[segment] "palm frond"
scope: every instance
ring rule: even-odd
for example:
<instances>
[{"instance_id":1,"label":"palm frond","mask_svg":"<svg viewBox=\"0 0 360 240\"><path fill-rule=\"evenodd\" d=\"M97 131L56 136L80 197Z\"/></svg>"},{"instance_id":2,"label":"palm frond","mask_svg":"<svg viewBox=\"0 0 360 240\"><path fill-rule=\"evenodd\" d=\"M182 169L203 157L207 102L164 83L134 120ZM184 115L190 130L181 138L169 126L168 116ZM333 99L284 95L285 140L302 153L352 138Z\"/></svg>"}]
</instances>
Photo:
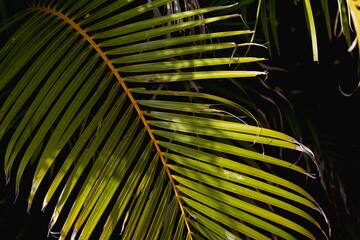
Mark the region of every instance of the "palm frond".
<instances>
[{"instance_id":1,"label":"palm frond","mask_svg":"<svg viewBox=\"0 0 360 240\"><path fill-rule=\"evenodd\" d=\"M49 232L61 224L60 239L71 238L88 239L95 234L101 239L109 239L121 225L120 235L124 239L202 239L240 239L245 236L257 239L270 239L273 235L293 240L299 235L313 240L322 229L317 215L324 214L313 198L304 189L266 169L269 165L313 177L298 164L261 152L261 145L287 149L313 157L309 149L288 135L255 125L250 125L242 122L216 105L220 103L252 118L252 114L234 102L210 94L179 90L183 81L253 77L264 75L264 71L248 70L235 70L225 65L250 63L265 60L257 57L232 57L231 52L238 46L248 45L230 41L210 44L209 40L216 38L233 39L252 32L247 30L209 33L194 33L190 36L183 36L181 31L239 16L235 14L197 18L198 15L225 9L232 6L212 7L187 11L153 18L152 11L168 4L173 0L155 0L142 4L138 1L79 0L75 3L71 1L43 1L31 7L27 14L27 20L0 49L0 91L5 97L2 101L0 112L0 140L4 142L3 161L7 181L15 176L16 192L20 191L21 181L26 179L26 170L35 159L36 163L28 204L29 211L42 185L46 192L43 202L43 209L52 201L57 201L51 220ZM50 176L51 167L56 167L56 176ZM219 51L224 57L208 57ZM203 53L204 58L194 59L193 55ZM167 83L168 90L157 88ZM101 234L95 230L103 225ZM49 184L45 180L47 176L52 179ZM302 221L311 227L302 227ZM63 223L60 216L67 216Z\"/></svg>"}]
</instances>

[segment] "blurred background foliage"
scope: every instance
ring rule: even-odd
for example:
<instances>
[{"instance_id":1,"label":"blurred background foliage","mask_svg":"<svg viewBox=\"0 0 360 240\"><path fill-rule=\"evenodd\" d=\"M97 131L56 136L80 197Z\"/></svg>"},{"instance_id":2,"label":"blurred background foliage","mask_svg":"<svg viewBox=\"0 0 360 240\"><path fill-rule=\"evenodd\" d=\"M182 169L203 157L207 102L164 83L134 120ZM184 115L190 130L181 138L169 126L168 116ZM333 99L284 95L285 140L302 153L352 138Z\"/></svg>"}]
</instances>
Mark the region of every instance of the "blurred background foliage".
<instances>
[{"instance_id":1,"label":"blurred background foliage","mask_svg":"<svg viewBox=\"0 0 360 240\"><path fill-rule=\"evenodd\" d=\"M357 89L359 77L359 47L354 45L356 34L356 24L350 23L357 15L352 14L353 6L347 5L348 1L342 0L329 0L311 1L311 8L308 0L290 0L286 1L264 0L183 0L193 8L238 3L231 11L241 13L241 18L227 21L227 25L257 29L252 38L253 42L267 47L252 46L248 49L238 50L235 54L244 55L251 51L259 56L267 56L270 60L260 66L270 71L267 79L247 80L243 85L236 82L208 85L206 89L216 89L217 93L233 100L250 110L263 125L288 133L298 138L311 147L316 154L322 170L321 185L308 187L315 197L325 209L330 218L333 231L333 239L360 239L360 212L359 205L360 199L357 192L360 180L357 159L360 154L360 142L357 136L360 129L358 125L360 119L357 113L360 99ZM45 239L50 215L34 210L30 216L26 214L26 198L20 195L14 204L13 186L5 184L2 171L0 177L0 231L9 234L9 239L24 239L26 235L38 239ZM3 22L28 5L22 0L0 0L0 18ZM222 23L211 28L225 28L228 27ZM188 88L203 88L198 83ZM318 58L314 50L318 50L319 63L313 62ZM315 23L316 33L311 23ZM360 2L352 1L353 5ZM210 28L205 30L212 32Z\"/></svg>"}]
</instances>

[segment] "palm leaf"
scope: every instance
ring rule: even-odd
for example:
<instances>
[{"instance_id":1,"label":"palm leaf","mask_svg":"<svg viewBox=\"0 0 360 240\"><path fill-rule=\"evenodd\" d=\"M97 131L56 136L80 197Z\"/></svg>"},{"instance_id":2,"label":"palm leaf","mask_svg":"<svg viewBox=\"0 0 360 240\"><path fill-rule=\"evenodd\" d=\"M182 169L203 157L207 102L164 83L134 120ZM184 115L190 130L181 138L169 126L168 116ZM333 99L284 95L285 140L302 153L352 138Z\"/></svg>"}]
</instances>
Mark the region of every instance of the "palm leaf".
<instances>
[{"instance_id":1,"label":"palm leaf","mask_svg":"<svg viewBox=\"0 0 360 240\"><path fill-rule=\"evenodd\" d=\"M26 180L26 170L35 158L36 164L28 204L29 211L40 186L45 189L43 209L52 201L57 202L51 218L49 231L54 231L55 224L61 224L60 239L71 238L88 239L95 234L101 239L109 239L117 228L121 226L120 236L125 239L203 239L239 239L245 236L257 239L268 239L273 235L289 240L299 236L314 239L321 227L315 215L322 211L313 198L304 189L266 169L271 165L308 176L314 177L299 165L261 152L261 145L287 149L312 156L309 149L288 135L255 125L247 125L219 107L219 103L252 118L252 114L234 102L206 93L179 91L183 81L253 77L266 74L261 71L232 70L224 65L249 63L265 60L257 57L231 57L231 50L246 43L225 42L212 44L205 40L233 37L253 33L247 30L196 34L183 37L181 31L239 16L235 14L200 18L196 16L232 7L222 6L199 9L153 18L151 12L173 1L169 0L157 0L142 4L137 1L80 0L75 3L71 1L43 1L18 16L27 16L27 21L15 31L14 36L0 49L0 90L3 96L0 112L0 139L4 142L2 156L7 181L15 176L16 192L20 191L21 180ZM221 52L225 57L209 57L208 52ZM307 229L300 224L303 220L314 226ZM200 53L207 57L195 60L193 56ZM54 166L57 171L53 177L49 172ZM45 180L47 176L53 180L48 185ZM95 230L103 224L101 234ZM168 91L157 87L167 85ZM67 216L63 223L60 216Z\"/></svg>"}]
</instances>

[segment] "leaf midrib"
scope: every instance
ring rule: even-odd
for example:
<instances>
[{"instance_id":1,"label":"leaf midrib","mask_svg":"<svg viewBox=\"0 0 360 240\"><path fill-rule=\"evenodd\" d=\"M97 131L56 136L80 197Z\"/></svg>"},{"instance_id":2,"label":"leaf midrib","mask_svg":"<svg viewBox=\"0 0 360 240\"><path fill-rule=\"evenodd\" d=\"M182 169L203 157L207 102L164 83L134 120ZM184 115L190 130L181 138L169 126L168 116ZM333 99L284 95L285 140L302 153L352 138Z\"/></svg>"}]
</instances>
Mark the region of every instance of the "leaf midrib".
<instances>
[{"instance_id":1,"label":"leaf midrib","mask_svg":"<svg viewBox=\"0 0 360 240\"><path fill-rule=\"evenodd\" d=\"M184 207L180 199L179 193L174 180L167 165L165 158L157 141L144 115L136 101L131 92L111 61L97 43L93 40L91 36L87 34L85 30L81 28L78 24L56 9L45 6L35 6L34 8L51 14L56 16L67 23L83 37L104 61L118 81L122 87L139 116L156 150L159 154L160 159L162 163L168 177L173 187L174 192L182 214L186 226L188 231L188 236L192 239L190 226L187 219L185 212Z\"/></svg>"}]
</instances>

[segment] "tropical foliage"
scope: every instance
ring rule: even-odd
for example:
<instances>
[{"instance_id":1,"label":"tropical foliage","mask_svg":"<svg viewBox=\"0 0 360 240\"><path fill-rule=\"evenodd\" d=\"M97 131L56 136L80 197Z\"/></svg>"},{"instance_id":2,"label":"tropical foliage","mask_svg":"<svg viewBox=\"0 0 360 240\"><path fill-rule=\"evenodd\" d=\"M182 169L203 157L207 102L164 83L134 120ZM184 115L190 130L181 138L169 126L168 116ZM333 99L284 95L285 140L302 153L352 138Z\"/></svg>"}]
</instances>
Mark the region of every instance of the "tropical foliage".
<instances>
[{"instance_id":1,"label":"tropical foliage","mask_svg":"<svg viewBox=\"0 0 360 240\"><path fill-rule=\"evenodd\" d=\"M104 0L54 1L43 0L6 21L0 31L12 28L16 29L0 50L0 137L2 144L1 157L7 181L14 178L17 194L21 189L21 182L27 180L25 173L34 165L34 170L28 204L28 212L40 188L46 189L43 197L43 210L52 201L57 201L48 230L62 239L67 237L85 239L95 236L100 239L108 239L114 234L120 234L123 239L241 239L245 237L256 239L270 239L276 236L286 239L327 237L323 230L325 215L312 196L301 187L276 173L285 171L313 178L314 174L307 172L297 159L301 153L314 160L313 154L307 147L288 135L262 127L252 114L235 102L211 94L203 89L197 89L197 83L219 79L241 81L245 78L263 77L267 73L259 70L243 70L243 65L250 69L251 63L263 61L263 57L237 56L234 51L252 45L243 36L253 34L250 30L226 29L222 32L207 32L204 25L239 17L238 14L215 15L234 6L219 5L214 7L186 9L177 1L168 0L140 1L127 0L113 1ZM282 159L277 152L278 148L286 152L295 159ZM315 160L312 170L318 171Z\"/></svg>"}]
</instances>

